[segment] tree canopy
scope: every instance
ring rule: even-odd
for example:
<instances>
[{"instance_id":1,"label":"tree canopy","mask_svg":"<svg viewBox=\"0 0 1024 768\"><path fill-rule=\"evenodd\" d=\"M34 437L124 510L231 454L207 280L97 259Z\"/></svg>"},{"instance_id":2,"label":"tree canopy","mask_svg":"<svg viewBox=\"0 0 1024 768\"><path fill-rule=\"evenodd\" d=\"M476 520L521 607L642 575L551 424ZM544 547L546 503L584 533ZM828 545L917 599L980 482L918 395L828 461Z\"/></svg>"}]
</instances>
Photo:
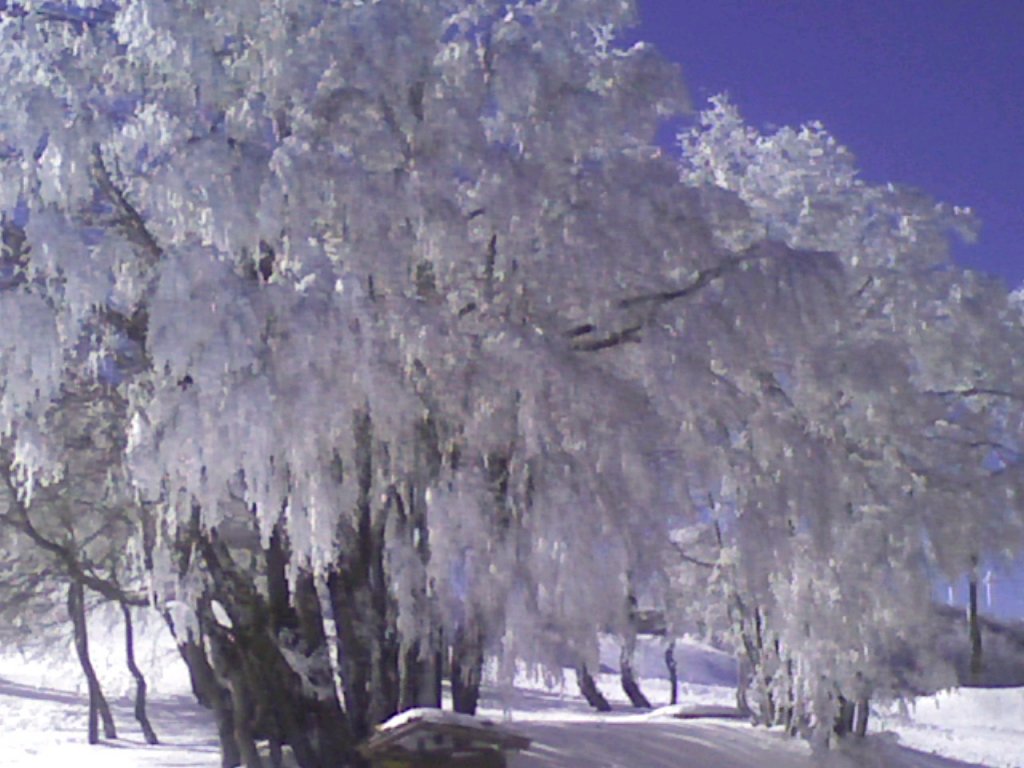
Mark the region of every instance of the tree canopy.
<instances>
[{"instance_id":1,"label":"tree canopy","mask_svg":"<svg viewBox=\"0 0 1024 768\"><path fill-rule=\"evenodd\" d=\"M0 434L12 484L25 506L59 507L64 488L105 482L103 468L69 462L63 441L83 427L62 404L84 377L103 412L127 493L142 520L140 577L175 628L201 697L219 713L226 762L260 760L246 744L258 736L290 745L303 766L321 765L328 748L401 708L440 700L439 672L460 665L459 684L478 682L483 655L592 658L597 632L632 633L637 605L679 606L717 620L752 667L764 718L784 715L807 732L829 730L844 701L907 692L925 684L898 663L917 642L933 572L966 573L972 557L1020 547L1021 315L1001 286L952 265L946 239L971 217L910 190L860 182L851 156L818 125L761 135L718 99L668 153L654 143L660 122L688 106L677 72L648 45L619 42L635 11L625 0L235 1L212 5L181 0L26 2L0 5L0 203L6 240L0 270Z\"/></svg>"}]
</instances>

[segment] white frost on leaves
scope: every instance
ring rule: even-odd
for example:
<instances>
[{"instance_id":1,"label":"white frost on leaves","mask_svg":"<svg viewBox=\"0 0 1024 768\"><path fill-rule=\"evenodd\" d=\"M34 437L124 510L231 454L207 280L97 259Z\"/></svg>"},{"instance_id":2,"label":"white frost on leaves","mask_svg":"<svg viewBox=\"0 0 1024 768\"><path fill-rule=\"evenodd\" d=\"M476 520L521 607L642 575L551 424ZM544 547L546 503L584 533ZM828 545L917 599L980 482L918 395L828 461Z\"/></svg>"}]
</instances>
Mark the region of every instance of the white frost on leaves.
<instances>
[{"instance_id":1,"label":"white frost on leaves","mask_svg":"<svg viewBox=\"0 0 1024 768\"><path fill-rule=\"evenodd\" d=\"M154 591L187 603L203 593L199 575L174 576L166 552L180 527L239 529L266 548L276 527L288 536L291 578L307 568L322 578L376 535L404 647L436 633L480 626L511 656L593 658L599 629L629 634L633 603L661 607L677 625L696 617L742 649L754 625L765 630L756 695L796 696L808 716L827 723L837 688L849 693L867 681L882 697L905 685L890 669L923 602L929 567L962 574L972 549L1001 550L1024 525L1004 500L1020 496L1019 463L1021 324L1001 288L949 266L947 236L970 228L966 214L905 189L862 182L850 154L817 123L761 134L720 98L682 138L678 165L652 146L662 117L686 103L672 68L645 44L619 49L611 32L631 24L634 3L611 0L572 3L378 2L144 0L120 5L106 28L8 18L0 27L0 206L26 231L25 279L0 289L0 434L15 437L19 480L27 492L49 472L46 417L75 363L88 359L127 400L126 459L137 494L159 512ZM689 526L688 550L682 560L668 534ZM121 342L138 352L131 366L109 353Z\"/></svg>"},{"instance_id":2,"label":"white frost on leaves","mask_svg":"<svg viewBox=\"0 0 1024 768\"><path fill-rule=\"evenodd\" d=\"M35 295L21 292L0 292L0 381L0 435L10 435L20 423L30 423L40 418L50 400L59 390L63 369L62 350L54 315L45 300Z\"/></svg>"},{"instance_id":3,"label":"white frost on leaves","mask_svg":"<svg viewBox=\"0 0 1024 768\"><path fill-rule=\"evenodd\" d=\"M33 492L37 487L49 485L61 479L63 468L56 460L47 438L34 424L22 424L17 431L10 470L20 497L26 506L30 506L32 502Z\"/></svg>"}]
</instances>

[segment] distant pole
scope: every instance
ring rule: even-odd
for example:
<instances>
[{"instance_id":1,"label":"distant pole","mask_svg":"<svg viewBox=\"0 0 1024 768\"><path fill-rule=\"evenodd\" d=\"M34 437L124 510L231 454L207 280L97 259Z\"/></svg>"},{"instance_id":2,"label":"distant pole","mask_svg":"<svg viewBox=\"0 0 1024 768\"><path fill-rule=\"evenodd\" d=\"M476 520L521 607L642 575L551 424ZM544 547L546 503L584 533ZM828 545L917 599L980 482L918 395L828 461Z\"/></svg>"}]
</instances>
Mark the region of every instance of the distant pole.
<instances>
[{"instance_id":1,"label":"distant pole","mask_svg":"<svg viewBox=\"0 0 1024 768\"><path fill-rule=\"evenodd\" d=\"M991 569L988 569L984 577L983 581L986 593L986 605L990 610L992 607L992 588L993 574Z\"/></svg>"}]
</instances>

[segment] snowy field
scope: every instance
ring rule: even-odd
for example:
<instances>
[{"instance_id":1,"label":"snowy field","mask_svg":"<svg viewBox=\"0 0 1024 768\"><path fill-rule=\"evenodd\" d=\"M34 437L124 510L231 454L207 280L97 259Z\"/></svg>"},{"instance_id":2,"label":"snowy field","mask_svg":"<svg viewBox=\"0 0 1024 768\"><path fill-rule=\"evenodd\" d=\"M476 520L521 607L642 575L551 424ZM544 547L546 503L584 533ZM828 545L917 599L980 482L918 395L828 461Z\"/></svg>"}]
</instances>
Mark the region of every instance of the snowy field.
<instances>
[{"instance_id":1,"label":"snowy field","mask_svg":"<svg viewBox=\"0 0 1024 768\"><path fill-rule=\"evenodd\" d=\"M561 681L522 672L513 686L494 685L486 690L481 713L532 739L532 747L509 762L509 768L724 768L856 768L954 768L979 765L1006 768L1024 768L1024 688L963 690L920 700L911 711L876 713L873 736L858 750L815 756L806 744L735 719L708 717L679 720L668 707L648 713L629 709L614 674L600 674L597 681L616 709L608 715L595 714L576 694L571 672ZM219 760L212 718L192 702L184 668L164 641L151 641L147 649L152 686L151 715L162 743L156 747L146 746L131 714L130 685L118 652L104 653L105 643L95 643L94 654L111 698L120 738L95 747L85 744L86 704L83 681L71 658L58 662L12 655L0 658L0 767L29 768L70 765L80 768L218 768ZM732 665L725 655L693 645L677 647L679 670L687 680L680 687L681 708L697 712L727 711L734 697L728 684ZM640 658L645 692L656 706L668 702L668 687L658 668L659 648L652 647Z\"/></svg>"}]
</instances>

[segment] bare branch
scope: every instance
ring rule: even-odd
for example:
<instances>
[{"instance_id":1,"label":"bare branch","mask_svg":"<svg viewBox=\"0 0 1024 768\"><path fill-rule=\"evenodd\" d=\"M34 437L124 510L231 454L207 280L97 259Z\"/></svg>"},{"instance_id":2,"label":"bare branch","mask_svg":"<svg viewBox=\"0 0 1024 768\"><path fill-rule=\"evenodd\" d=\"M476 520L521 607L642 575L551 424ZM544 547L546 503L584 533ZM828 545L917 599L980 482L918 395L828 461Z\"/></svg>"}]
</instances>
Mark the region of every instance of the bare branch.
<instances>
[{"instance_id":1,"label":"bare branch","mask_svg":"<svg viewBox=\"0 0 1024 768\"><path fill-rule=\"evenodd\" d=\"M672 541L671 544L673 548L682 560L702 568L708 569L712 569L716 568L716 564L702 560L688 554L678 542Z\"/></svg>"},{"instance_id":2,"label":"bare branch","mask_svg":"<svg viewBox=\"0 0 1024 768\"><path fill-rule=\"evenodd\" d=\"M17 530L25 534L38 548L54 557L70 579L91 589L106 599L126 605L141 607L149 606L149 602L144 595L133 595L122 588L116 581L97 575L88 561L81 559L71 546L52 540L39 531L32 520L27 507L21 498L11 477L9 460L4 462L3 471L3 480L8 489L10 500L9 511L15 513L17 520L5 515L0 521L12 526Z\"/></svg>"},{"instance_id":3,"label":"bare branch","mask_svg":"<svg viewBox=\"0 0 1024 768\"><path fill-rule=\"evenodd\" d=\"M637 343L641 342L640 333L643 325L635 325L618 331L613 332L601 338L595 339L581 339L572 343L572 350L591 352L610 348L626 343Z\"/></svg>"},{"instance_id":4,"label":"bare branch","mask_svg":"<svg viewBox=\"0 0 1024 768\"><path fill-rule=\"evenodd\" d=\"M944 390L927 390L925 394L929 394L941 397L959 397L968 398L989 396L1003 398L1021 402L1024 402L1024 394L994 388L982 387L968 387L963 388Z\"/></svg>"},{"instance_id":5,"label":"bare branch","mask_svg":"<svg viewBox=\"0 0 1024 768\"><path fill-rule=\"evenodd\" d=\"M635 343L641 341L640 332L645 325L650 322L655 312L664 305L694 295L715 281L738 269L747 263L779 258L781 249L787 253L793 253L783 245L775 242L762 242L754 245L740 253L728 255L714 266L698 271L688 284L673 289L642 294L621 299L614 305L619 309L633 311L641 310L644 314L640 320L633 320L629 327L609 332L597 339L583 339L598 329L597 325L591 322L581 323L564 332L564 336L572 340L572 350L589 352L598 351L614 347L624 343Z\"/></svg>"}]
</instances>

